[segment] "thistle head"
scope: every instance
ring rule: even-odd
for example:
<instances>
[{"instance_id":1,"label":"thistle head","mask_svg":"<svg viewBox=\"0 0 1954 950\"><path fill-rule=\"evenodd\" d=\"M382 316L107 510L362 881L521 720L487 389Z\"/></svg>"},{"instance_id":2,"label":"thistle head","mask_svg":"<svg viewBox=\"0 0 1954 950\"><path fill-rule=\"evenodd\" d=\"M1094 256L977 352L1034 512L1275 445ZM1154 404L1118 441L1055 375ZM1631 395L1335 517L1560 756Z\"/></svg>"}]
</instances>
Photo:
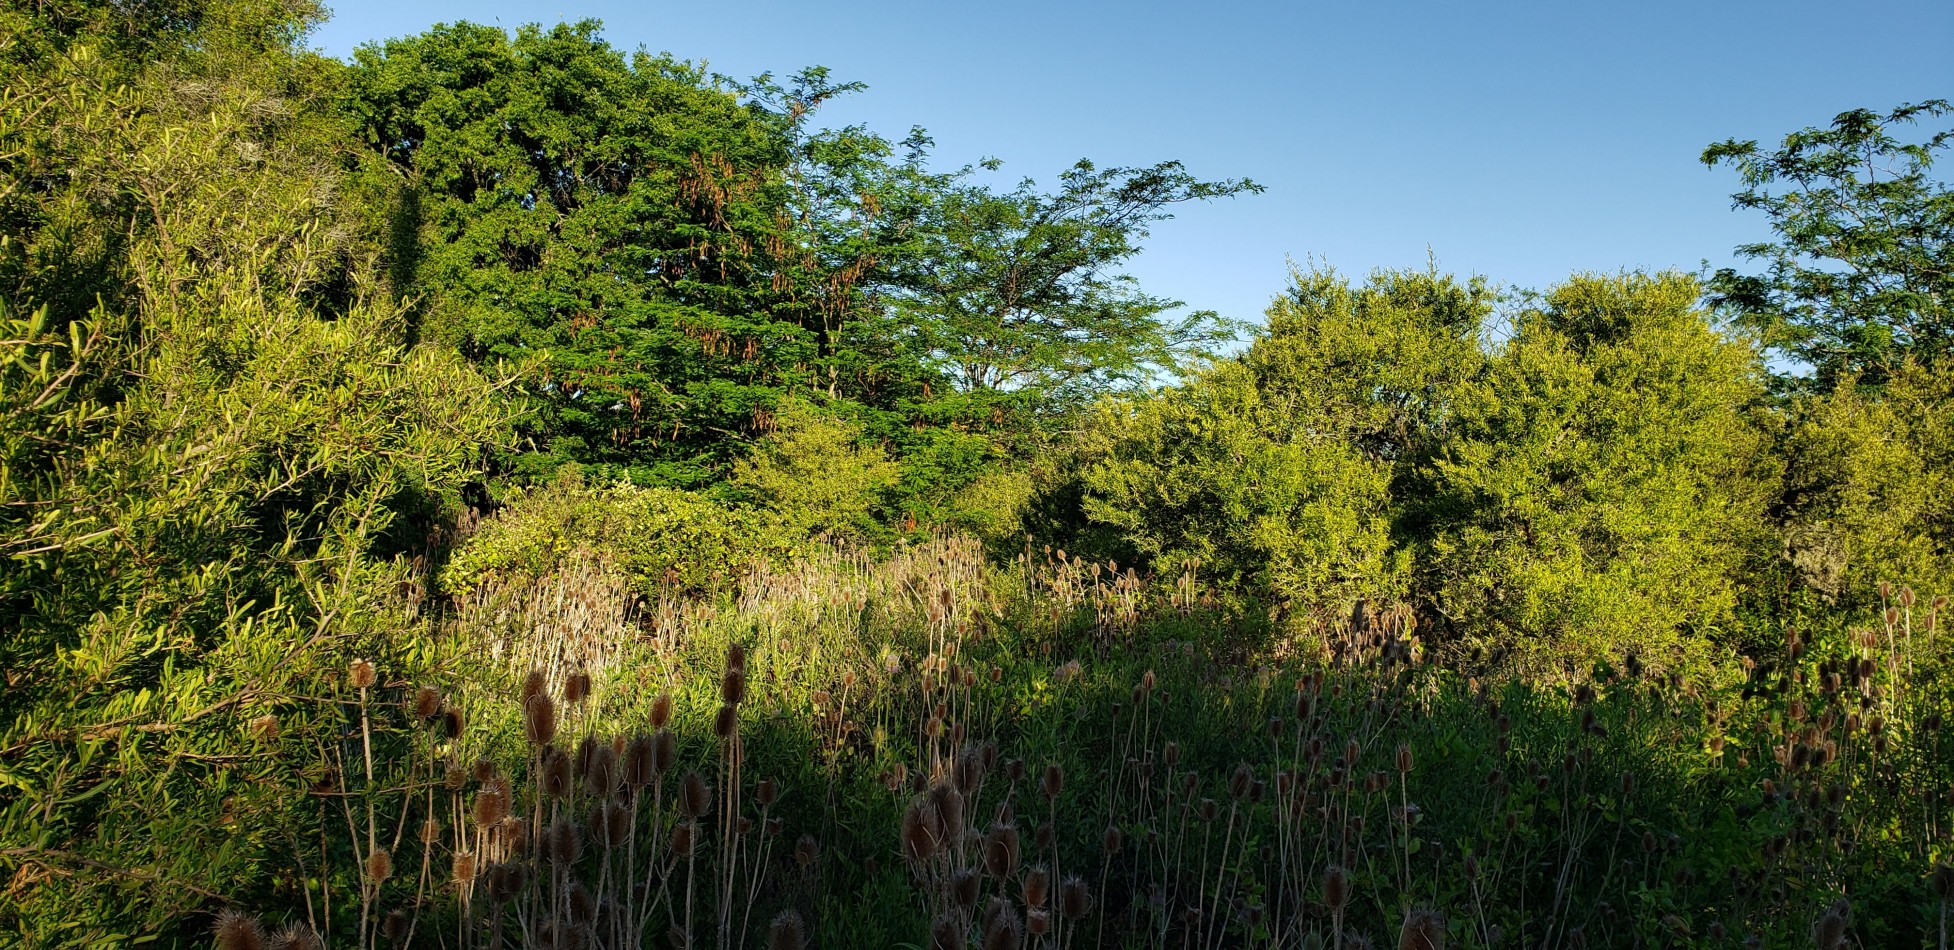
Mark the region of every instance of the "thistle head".
<instances>
[{"instance_id":1,"label":"thistle head","mask_svg":"<svg viewBox=\"0 0 1954 950\"><path fill-rule=\"evenodd\" d=\"M377 675L374 665L368 660L364 658L359 658L351 661L348 669L349 681L352 687L359 690L365 690L374 686L377 680Z\"/></svg>"},{"instance_id":2,"label":"thistle head","mask_svg":"<svg viewBox=\"0 0 1954 950\"><path fill-rule=\"evenodd\" d=\"M227 908L218 914L213 925L213 932L218 950L264 950L265 939L261 924L257 918L233 908Z\"/></svg>"},{"instance_id":3,"label":"thistle head","mask_svg":"<svg viewBox=\"0 0 1954 950\"><path fill-rule=\"evenodd\" d=\"M665 729L669 722L673 711L672 699L669 693L660 693L653 701L649 715L649 726L655 732Z\"/></svg>"},{"instance_id":4,"label":"thistle head","mask_svg":"<svg viewBox=\"0 0 1954 950\"><path fill-rule=\"evenodd\" d=\"M364 863L364 868L367 880L375 885L383 883L392 876L393 866L390 852L383 848L377 848L369 853Z\"/></svg>"},{"instance_id":5,"label":"thistle head","mask_svg":"<svg viewBox=\"0 0 1954 950\"><path fill-rule=\"evenodd\" d=\"M785 909L775 916L770 925L767 946L768 950L804 950L806 943L805 924L800 914L792 909Z\"/></svg>"},{"instance_id":6,"label":"thistle head","mask_svg":"<svg viewBox=\"0 0 1954 950\"><path fill-rule=\"evenodd\" d=\"M686 818L695 820L704 816L710 811L711 805L712 789L700 773L693 769L687 772L682 781L679 806L681 814Z\"/></svg>"}]
</instances>

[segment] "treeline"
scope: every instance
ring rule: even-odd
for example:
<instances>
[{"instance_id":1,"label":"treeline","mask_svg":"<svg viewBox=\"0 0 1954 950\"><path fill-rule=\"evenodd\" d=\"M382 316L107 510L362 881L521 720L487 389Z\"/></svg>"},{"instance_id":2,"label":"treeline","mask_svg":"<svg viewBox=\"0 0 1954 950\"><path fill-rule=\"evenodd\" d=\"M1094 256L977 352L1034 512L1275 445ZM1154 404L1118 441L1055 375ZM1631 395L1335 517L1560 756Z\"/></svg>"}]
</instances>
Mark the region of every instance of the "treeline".
<instances>
[{"instance_id":1,"label":"treeline","mask_svg":"<svg viewBox=\"0 0 1954 950\"><path fill-rule=\"evenodd\" d=\"M1033 545L1198 584L1243 616L1271 611L1288 634L1338 622L1359 601L1413 604L1443 649L1580 678L1602 663L1709 669L1714 654L1779 642L1784 624L1849 623L1888 581L1930 594L1954 587L1953 196L1930 167L1949 142L1944 102L1849 114L1771 148L1724 142L1703 157L1739 171L1739 201L1770 224L1759 273L1583 275L1536 295L1416 269L1350 281L1326 270L1299 271L1244 351L1227 356L1237 325L1144 292L1120 268L1175 206L1259 191L1248 179L1204 180L1171 161L1139 169L1073 165L1048 185L990 186L991 165L942 169L920 129L902 140L819 125L824 102L859 90L817 69L738 83L672 57L625 53L587 23L515 31L461 24L364 47L347 63L306 50L317 7L271 0L5 2L0 15L0 658L7 675L0 729L0 927L83 943L165 926L264 879L263 857L312 814L291 789L326 777L253 752L266 716L288 733L331 735L344 710L306 699L358 654L405 673L438 669L464 647L428 634L442 600L495 576L548 573L566 550L590 551L623 571L641 595L709 591L818 537L885 547L945 530L977 534L1002 558Z\"/></svg>"}]
</instances>

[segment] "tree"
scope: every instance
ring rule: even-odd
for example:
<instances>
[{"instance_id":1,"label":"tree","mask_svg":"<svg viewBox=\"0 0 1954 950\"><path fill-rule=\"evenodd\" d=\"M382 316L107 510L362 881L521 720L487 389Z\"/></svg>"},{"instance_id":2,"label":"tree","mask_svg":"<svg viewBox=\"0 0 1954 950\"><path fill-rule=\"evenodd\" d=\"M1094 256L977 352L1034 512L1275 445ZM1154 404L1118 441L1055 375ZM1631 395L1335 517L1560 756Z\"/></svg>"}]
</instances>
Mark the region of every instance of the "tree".
<instances>
[{"instance_id":1,"label":"tree","mask_svg":"<svg viewBox=\"0 0 1954 950\"><path fill-rule=\"evenodd\" d=\"M1954 141L1954 129L1944 129L1914 143L1895 138L1894 127L1945 117L1954 108L1942 99L1898 107L1885 115L1862 109L1839 114L1828 128L1809 128L1788 135L1776 151L1765 151L1754 141L1730 140L1710 146L1701 156L1705 164L1734 166L1745 188L1734 195L1735 207L1764 211L1777 239L1739 246L1739 254L1766 263L1761 275L1721 268L1709 282L1710 298L1762 335L1766 343L1810 368L1814 386L1827 391L1848 377L1862 384L1878 384L1905 357L1937 362L1954 350L1954 190L1931 174L1936 155Z\"/></svg>"},{"instance_id":2,"label":"tree","mask_svg":"<svg viewBox=\"0 0 1954 950\"><path fill-rule=\"evenodd\" d=\"M973 168L940 178L922 198L917 244L897 272L896 311L917 328L930 361L967 397L981 405L1029 399L1037 410L1077 406L1090 396L1124 385L1156 381L1210 352L1214 345L1232 337L1232 327L1211 312L1195 312L1170 321L1164 317L1181 303L1148 295L1115 269L1138 252L1151 223L1169 218L1171 205L1262 191L1249 180L1201 181L1175 161L1144 168L1101 168L1083 160L1061 174L1058 191L1043 194L1030 179L1003 193L970 181Z\"/></svg>"},{"instance_id":3,"label":"tree","mask_svg":"<svg viewBox=\"0 0 1954 950\"><path fill-rule=\"evenodd\" d=\"M1432 533L1420 583L1450 627L1483 643L1515 647L1535 665L1566 661L1580 667L1633 652L1655 666L1700 659L1702 646L1729 620L1747 568L1769 542L1763 513L1775 481L1764 432L1754 414L1763 396L1763 367L1753 345L1718 333L1697 305L1701 288L1685 275L1576 276L1518 315L1516 332L1494 357L1485 376L1461 388L1454 400L1449 434L1435 462L1427 517Z\"/></svg>"},{"instance_id":4,"label":"tree","mask_svg":"<svg viewBox=\"0 0 1954 950\"><path fill-rule=\"evenodd\" d=\"M1478 375L1484 358L1477 338L1492 299L1482 281L1461 282L1432 271L1376 274L1355 289L1331 270L1295 271L1291 290L1269 307L1267 331L1241 357L1219 362L1176 387L1108 407L1097 430L1096 461L1085 471L1085 511L1093 520L1113 527L1158 570L1178 570L1187 564L1241 594L1281 602L1301 617L1319 620L1344 616L1359 598L1396 598L1408 594L1409 553L1400 522L1408 511L1406 490L1444 437L1456 391Z\"/></svg>"}]
</instances>

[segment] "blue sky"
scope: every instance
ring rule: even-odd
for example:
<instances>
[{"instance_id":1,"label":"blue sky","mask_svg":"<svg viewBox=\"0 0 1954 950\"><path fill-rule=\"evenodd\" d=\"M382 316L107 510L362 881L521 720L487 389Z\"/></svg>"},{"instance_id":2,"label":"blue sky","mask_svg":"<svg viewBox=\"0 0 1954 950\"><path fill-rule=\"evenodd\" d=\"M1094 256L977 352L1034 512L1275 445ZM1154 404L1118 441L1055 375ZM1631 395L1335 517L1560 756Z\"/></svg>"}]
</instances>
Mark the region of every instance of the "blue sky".
<instances>
[{"instance_id":1,"label":"blue sky","mask_svg":"<svg viewBox=\"0 0 1954 950\"><path fill-rule=\"evenodd\" d=\"M997 156L1009 176L1046 179L1082 156L1107 165L1178 159L1203 177L1253 177L1268 193L1191 208L1159 226L1131 271L1148 291L1251 320L1285 284L1286 258L1323 258L1347 273L1424 264L1428 247L1442 269L1540 288L1576 271L1725 265L1734 245L1766 236L1763 219L1728 207L1735 176L1697 162L1704 145L1730 136L1768 141L1846 110L1954 95L1954 2L1428 3L1253 3L867 2L715 4L590 0L537 3L340 0L312 43L341 57L361 43L462 19L505 25L598 17L612 44L707 60L714 71L741 77L820 64L871 88L829 110L831 124L863 122L895 139L917 124L929 128L944 166Z\"/></svg>"}]
</instances>

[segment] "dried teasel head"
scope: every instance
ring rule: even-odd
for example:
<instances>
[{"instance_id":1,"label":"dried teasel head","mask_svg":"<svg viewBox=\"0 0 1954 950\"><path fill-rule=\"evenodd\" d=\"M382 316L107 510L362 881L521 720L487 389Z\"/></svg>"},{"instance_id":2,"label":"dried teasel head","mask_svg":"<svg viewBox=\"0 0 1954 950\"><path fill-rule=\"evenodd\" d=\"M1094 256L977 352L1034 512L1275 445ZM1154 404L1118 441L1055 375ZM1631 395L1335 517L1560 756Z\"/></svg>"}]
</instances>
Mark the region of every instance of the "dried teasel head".
<instances>
[{"instance_id":1,"label":"dried teasel head","mask_svg":"<svg viewBox=\"0 0 1954 950\"><path fill-rule=\"evenodd\" d=\"M901 833L904 855L913 862L920 864L928 862L934 855L942 839L942 820L934 805L926 798L920 798L911 802L902 817Z\"/></svg>"},{"instance_id":2,"label":"dried teasel head","mask_svg":"<svg viewBox=\"0 0 1954 950\"><path fill-rule=\"evenodd\" d=\"M755 801L761 808L769 808L779 797L779 786L773 778L768 777L762 779L755 789Z\"/></svg>"},{"instance_id":3,"label":"dried teasel head","mask_svg":"<svg viewBox=\"0 0 1954 950\"><path fill-rule=\"evenodd\" d=\"M819 863L821 851L818 841L811 835L804 834L797 840L794 857L797 865L804 869L810 869Z\"/></svg>"},{"instance_id":4,"label":"dried teasel head","mask_svg":"<svg viewBox=\"0 0 1954 950\"><path fill-rule=\"evenodd\" d=\"M726 669L744 671L747 656L745 647L737 642L730 642L727 648Z\"/></svg>"},{"instance_id":5,"label":"dried teasel head","mask_svg":"<svg viewBox=\"0 0 1954 950\"><path fill-rule=\"evenodd\" d=\"M582 776L587 790L594 796L607 797L617 792L621 786L622 778L617 756L610 744L600 744L594 748Z\"/></svg>"},{"instance_id":6,"label":"dried teasel head","mask_svg":"<svg viewBox=\"0 0 1954 950\"><path fill-rule=\"evenodd\" d=\"M218 950L263 950L266 942L262 927L257 918L246 914L234 908L228 908L218 914L213 925L213 932Z\"/></svg>"},{"instance_id":7,"label":"dried teasel head","mask_svg":"<svg viewBox=\"0 0 1954 950\"><path fill-rule=\"evenodd\" d=\"M687 771L682 781L680 789L679 804L680 813L686 818L695 820L704 816L710 811L712 794L711 787L697 770Z\"/></svg>"},{"instance_id":8,"label":"dried teasel head","mask_svg":"<svg viewBox=\"0 0 1954 950\"><path fill-rule=\"evenodd\" d=\"M1014 874L1018 866L1021 845L1019 832L1015 824L997 823L992 826L984 841L983 860L986 871L994 878L1001 880L1007 879Z\"/></svg>"},{"instance_id":9,"label":"dried teasel head","mask_svg":"<svg viewBox=\"0 0 1954 950\"><path fill-rule=\"evenodd\" d=\"M1395 763L1397 771L1401 774L1406 774L1413 770L1413 756L1412 751L1408 744L1400 744L1397 748L1395 754Z\"/></svg>"},{"instance_id":10,"label":"dried teasel head","mask_svg":"<svg viewBox=\"0 0 1954 950\"><path fill-rule=\"evenodd\" d=\"M665 729L671 718L673 707L672 697L667 693L662 693L653 699L649 715L649 726L655 732Z\"/></svg>"},{"instance_id":11,"label":"dried teasel head","mask_svg":"<svg viewBox=\"0 0 1954 950\"><path fill-rule=\"evenodd\" d=\"M545 672L539 668L532 668L526 675L518 699L525 704L533 697L544 694L547 688L547 678Z\"/></svg>"},{"instance_id":12,"label":"dried teasel head","mask_svg":"<svg viewBox=\"0 0 1954 950\"><path fill-rule=\"evenodd\" d=\"M1021 895L1026 906L1032 908L1041 908L1045 906L1050 897L1050 874L1043 866L1036 866L1029 869L1024 875Z\"/></svg>"},{"instance_id":13,"label":"dried teasel head","mask_svg":"<svg viewBox=\"0 0 1954 950\"><path fill-rule=\"evenodd\" d=\"M553 746L545 745L542 755L543 790L548 797L555 799L563 799L568 797L573 789L573 772L571 758Z\"/></svg>"},{"instance_id":14,"label":"dried teasel head","mask_svg":"<svg viewBox=\"0 0 1954 950\"><path fill-rule=\"evenodd\" d=\"M373 687L377 680L377 675L374 665L368 660L364 658L359 658L351 661L348 668L348 674L350 685L356 689L363 690Z\"/></svg>"},{"instance_id":15,"label":"dried teasel head","mask_svg":"<svg viewBox=\"0 0 1954 950\"><path fill-rule=\"evenodd\" d=\"M466 885L474 881L477 874L477 856L471 852L462 852L454 855L452 863L452 870L451 879L454 883Z\"/></svg>"},{"instance_id":16,"label":"dried teasel head","mask_svg":"<svg viewBox=\"0 0 1954 950\"><path fill-rule=\"evenodd\" d=\"M738 736L738 721L737 706L729 704L720 707L714 719L713 730L715 737L722 742L731 742Z\"/></svg>"},{"instance_id":17,"label":"dried teasel head","mask_svg":"<svg viewBox=\"0 0 1954 950\"><path fill-rule=\"evenodd\" d=\"M626 744L621 760L622 779L625 785L635 791L649 785L655 779L653 740L648 735L640 734L631 738Z\"/></svg>"},{"instance_id":18,"label":"dried teasel head","mask_svg":"<svg viewBox=\"0 0 1954 950\"><path fill-rule=\"evenodd\" d=\"M770 924L767 945L768 950L803 950L806 944L806 930L804 920L798 912L792 909L785 909L775 916Z\"/></svg>"},{"instance_id":19,"label":"dried teasel head","mask_svg":"<svg viewBox=\"0 0 1954 950\"><path fill-rule=\"evenodd\" d=\"M981 878L974 870L967 868L956 870L951 879L951 895L957 906L966 911L974 909L981 890Z\"/></svg>"},{"instance_id":20,"label":"dried teasel head","mask_svg":"<svg viewBox=\"0 0 1954 950\"><path fill-rule=\"evenodd\" d=\"M1007 897L1000 895L995 897L988 903L984 912L981 939L982 950L1017 950L1022 940L1022 924L1015 907Z\"/></svg>"},{"instance_id":21,"label":"dried teasel head","mask_svg":"<svg viewBox=\"0 0 1954 950\"><path fill-rule=\"evenodd\" d=\"M423 820L418 829L418 838L422 844L433 845L440 841L442 830L442 825L438 818L429 817Z\"/></svg>"},{"instance_id":22,"label":"dried teasel head","mask_svg":"<svg viewBox=\"0 0 1954 950\"><path fill-rule=\"evenodd\" d=\"M389 942L397 945L402 943L406 940L410 927L410 920L404 911L397 909L387 914L382 923L381 929Z\"/></svg>"},{"instance_id":23,"label":"dried teasel head","mask_svg":"<svg viewBox=\"0 0 1954 950\"><path fill-rule=\"evenodd\" d=\"M555 702L545 693L538 693L525 701L524 708L525 735L533 745L546 745L554 740L558 726Z\"/></svg>"},{"instance_id":24,"label":"dried teasel head","mask_svg":"<svg viewBox=\"0 0 1954 950\"><path fill-rule=\"evenodd\" d=\"M459 707L452 704L445 704L440 711L437 725L443 738L451 742L458 741L464 733L466 721L463 713Z\"/></svg>"},{"instance_id":25,"label":"dried teasel head","mask_svg":"<svg viewBox=\"0 0 1954 950\"><path fill-rule=\"evenodd\" d=\"M560 815L550 824L545 832L549 857L555 864L566 867L575 863L581 855L583 842L582 829L575 820L566 815Z\"/></svg>"},{"instance_id":26,"label":"dried teasel head","mask_svg":"<svg viewBox=\"0 0 1954 950\"><path fill-rule=\"evenodd\" d=\"M654 771L658 776L669 773L676 765L676 740L674 734L667 730L660 730L652 736L652 763Z\"/></svg>"},{"instance_id":27,"label":"dried teasel head","mask_svg":"<svg viewBox=\"0 0 1954 950\"><path fill-rule=\"evenodd\" d=\"M940 820L943 841L950 842L962 838L965 828L966 799L952 783L940 782L930 788L928 795L931 805L935 808Z\"/></svg>"},{"instance_id":28,"label":"dried teasel head","mask_svg":"<svg viewBox=\"0 0 1954 950\"><path fill-rule=\"evenodd\" d=\"M430 720L441 711L441 691L431 686L424 685L416 688L408 704L411 715L416 719Z\"/></svg>"},{"instance_id":29,"label":"dried teasel head","mask_svg":"<svg viewBox=\"0 0 1954 950\"><path fill-rule=\"evenodd\" d=\"M1447 938L1447 926L1444 916L1430 908L1415 908L1407 914L1402 924L1399 941L1399 950L1444 950Z\"/></svg>"},{"instance_id":30,"label":"dried teasel head","mask_svg":"<svg viewBox=\"0 0 1954 950\"><path fill-rule=\"evenodd\" d=\"M1247 798L1255 780L1254 772L1251 766L1244 762L1238 765L1230 777L1229 786L1229 793L1232 801L1239 802Z\"/></svg>"},{"instance_id":31,"label":"dried teasel head","mask_svg":"<svg viewBox=\"0 0 1954 950\"><path fill-rule=\"evenodd\" d=\"M1811 931L1811 937L1816 950L1839 950L1846 946L1846 935L1848 923L1849 905L1842 900L1830 907L1814 921Z\"/></svg>"},{"instance_id":32,"label":"dried teasel head","mask_svg":"<svg viewBox=\"0 0 1954 950\"><path fill-rule=\"evenodd\" d=\"M1076 876L1069 876L1060 884L1057 908L1061 916L1067 920L1076 921L1082 920L1091 913L1093 901L1091 892L1083 880Z\"/></svg>"},{"instance_id":33,"label":"dried teasel head","mask_svg":"<svg viewBox=\"0 0 1954 950\"><path fill-rule=\"evenodd\" d=\"M962 923L954 913L946 912L936 919L931 928L931 950L967 950L967 940Z\"/></svg>"},{"instance_id":34,"label":"dried teasel head","mask_svg":"<svg viewBox=\"0 0 1954 950\"><path fill-rule=\"evenodd\" d=\"M566 702L572 705L581 705L589 699L592 689L592 679L588 672L580 670L570 674L565 680L563 690L563 697Z\"/></svg>"},{"instance_id":35,"label":"dried teasel head","mask_svg":"<svg viewBox=\"0 0 1954 950\"><path fill-rule=\"evenodd\" d=\"M694 820L687 820L679 823L673 830L669 840L672 854L677 857L691 857L696 844L698 825Z\"/></svg>"},{"instance_id":36,"label":"dried teasel head","mask_svg":"<svg viewBox=\"0 0 1954 950\"><path fill-rule=\"evenodd\" d=\"M384 882L392 876L393 866L390 852L382 848L377 848L369 853L364 863L364 868L367 880L376 885Z\"/></svg>"},{"instance_id":37,"label":"dried teasel head","mask_svg":"<svg viewBox=\"0 0 1954 950\"><path fill-rule=\"evenodd\" d=\"M721 694L722 702L728 706L736 706L744 701L746 692L746 684L744 670L739 668L730 668L722 675L721 686Z\"/></svg>"},{"instance_id":38,"label":"dried teasel head","mask_svg":"<svg viewBox=\"0 0 1954 950\"><path fill-rule=\"evenodd\" d=\"M272 950L323 950L324 946L323 938L306 922L293 922L283 927L272 936L269 946Z\"/></svg>"},{"instance_id":39,"label":"dried teasel head","mask_svg":"<svg viewBox=\"0 0 1954 950\"><path fill-rule=\"evenodd\" d=\"M1351 890L1348 874L1340 865L1329 865L1323 874L1323 903L1333 912L1339 912L1350 902Z\"/></svg>"},{"instance_id":40,"label":"dried teasel head","mask_svg":"<svg viewBox=\"0 0 1954 950\"><path fill-rule=\"evenodd\" d=\"M1062 792L1064 785L1064 773L1062 767L1057 764L1049 764L1044 771L1041 782L1041 788L1048 801L1055 800Z\"/></svg>"}]
</instances>

